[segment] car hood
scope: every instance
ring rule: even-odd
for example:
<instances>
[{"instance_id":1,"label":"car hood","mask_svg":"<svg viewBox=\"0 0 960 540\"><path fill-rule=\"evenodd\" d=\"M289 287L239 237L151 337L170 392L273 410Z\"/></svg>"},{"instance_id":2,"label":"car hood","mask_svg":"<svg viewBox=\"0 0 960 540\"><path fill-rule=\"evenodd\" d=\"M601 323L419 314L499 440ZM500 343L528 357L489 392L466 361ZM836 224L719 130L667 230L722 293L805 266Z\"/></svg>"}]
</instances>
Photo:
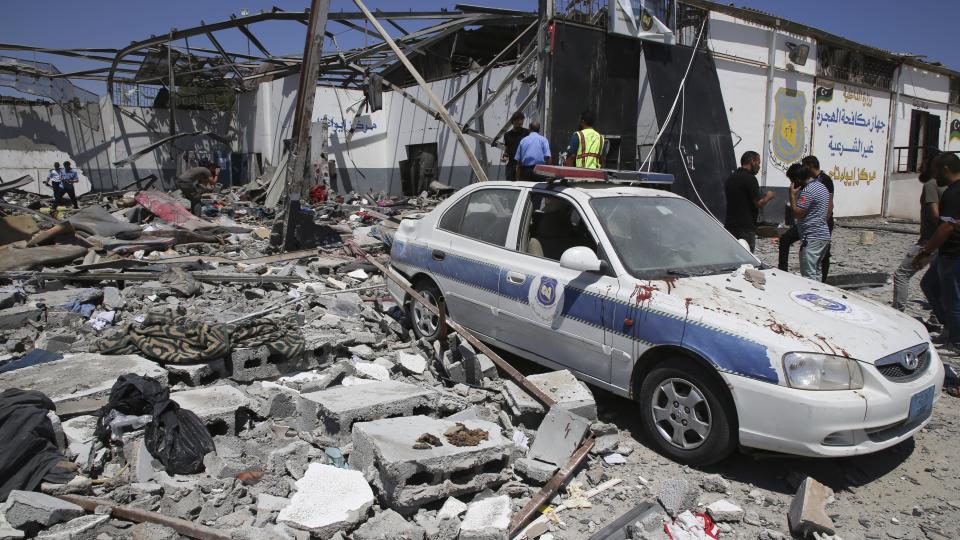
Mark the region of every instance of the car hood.
<instances>
[{"instance_id":1,"label":"car hood","mask_svg":"<svg viewBox=\"0 0 960 540\"><path fill-rule=\"evenodd\" d=\"M680 311L688 320L720 329L783 351L808 351L840 355L871 363L888 355L929 340L929 336L922 323L889 307L856 294L775 269L757 270L750 267L742 267L732 273L649 283L657 290L654 301L673 312Z\"/></svg>"}]
</instances>

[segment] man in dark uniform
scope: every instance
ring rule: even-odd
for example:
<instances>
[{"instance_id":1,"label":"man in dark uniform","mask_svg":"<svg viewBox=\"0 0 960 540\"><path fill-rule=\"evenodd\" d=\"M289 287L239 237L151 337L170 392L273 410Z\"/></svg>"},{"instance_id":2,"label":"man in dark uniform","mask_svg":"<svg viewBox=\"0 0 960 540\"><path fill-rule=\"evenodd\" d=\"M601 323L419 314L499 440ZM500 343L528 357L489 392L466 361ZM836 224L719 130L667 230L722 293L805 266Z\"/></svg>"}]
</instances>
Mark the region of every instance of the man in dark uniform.
<instances>
[{"instance_id":1,"label":"man in dark uniform","mask_svg":"<svg viewBox=\"0 0 960 540\"><path fill-rule=\"evenodd\" d=\"M505 151L501 158L501 162L506 163L505 179L509 181L513 181L517 180L517 162L515 158L521 140L531 132L522 126L526 116L520 111L516 111L512 116L510 120L513 127L504 134L504 139Z\"/></svg>"},{"instance_id":2,"label":"man in dark uniform","mask_svg":"<svg viewBox=\"0 0 960 540\"><path fill-rule=\"evenodd\" d=\"M724 187L726 198L726 209L725 228L735 237L746 241L752 252L755 248L757 220L760 209L771 201L775 197L771 190L762 195L756 175L760 170L760 155L754 151L747 151L741 157L741 165L725 182Z\"/></svg>"},{"instance_id":3,"label":"man in dark uniform","mask_svg":"<svg viewBox=\"0 0 960 540\"><path fill-rule=\"evenodd\" d=\"M176 181L176 185L180 190L184 197L190 201L191 205L191 213L197 216L201 215L202 206L201 199L202 192L210 191L216 183L219 172L219 167L208 163L200 166L189 168L180 175Z\"/></svg>"}]
</instances>

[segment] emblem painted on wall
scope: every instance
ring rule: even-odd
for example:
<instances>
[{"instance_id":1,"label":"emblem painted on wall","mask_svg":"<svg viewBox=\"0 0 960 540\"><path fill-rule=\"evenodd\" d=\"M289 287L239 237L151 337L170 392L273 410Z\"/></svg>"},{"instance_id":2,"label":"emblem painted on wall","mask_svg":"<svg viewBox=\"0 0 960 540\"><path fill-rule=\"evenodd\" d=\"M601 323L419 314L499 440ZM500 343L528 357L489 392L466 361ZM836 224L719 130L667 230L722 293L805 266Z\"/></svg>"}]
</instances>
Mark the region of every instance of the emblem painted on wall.
<instances>
[{"instance_id":1,"label":"emblem painted on wall","mask_svg":"<svg viewBox=\"0 0 960 540\"><path fill-rule=\"evenodd\" d=\"M806 95L802 91L780 88L775 97L776 114L772 144L772 150L777 159L783 163L790 164L800 159L803 155L806 148L806 130L805 125Z\"/></svg>"},{"instance_id":2,"label":"emblem painted on wall","mask_svg":"<svg viewBox=\"0 0 960 540\"><path fill-rule=\"evenodd\" d=\"M956 140L960 139L960 118L954 118L950 123L950 130L949 137L950 141Z\"/></svg>"}]
</instances>

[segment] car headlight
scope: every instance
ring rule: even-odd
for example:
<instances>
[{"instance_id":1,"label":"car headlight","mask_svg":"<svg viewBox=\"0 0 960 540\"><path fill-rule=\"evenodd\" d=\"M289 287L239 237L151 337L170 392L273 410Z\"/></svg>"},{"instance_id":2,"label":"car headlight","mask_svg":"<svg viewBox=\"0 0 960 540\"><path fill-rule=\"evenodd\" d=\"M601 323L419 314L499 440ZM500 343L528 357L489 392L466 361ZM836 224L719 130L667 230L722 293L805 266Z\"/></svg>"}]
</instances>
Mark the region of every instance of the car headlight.
<instances>
[{"instance_id":1,"label":"car headlight","mask_svg":"<svg viewBox=\"0 0 960 540\"><path fill-rule=\"evenodd\" d=\"M817 353L799 352L793 352L785 354L783 360L784 372L790 387L799 389L812 390L850 390L863 388L863 376L859 363L855 360L840 356Z\"/></svg>"}]
</instances>

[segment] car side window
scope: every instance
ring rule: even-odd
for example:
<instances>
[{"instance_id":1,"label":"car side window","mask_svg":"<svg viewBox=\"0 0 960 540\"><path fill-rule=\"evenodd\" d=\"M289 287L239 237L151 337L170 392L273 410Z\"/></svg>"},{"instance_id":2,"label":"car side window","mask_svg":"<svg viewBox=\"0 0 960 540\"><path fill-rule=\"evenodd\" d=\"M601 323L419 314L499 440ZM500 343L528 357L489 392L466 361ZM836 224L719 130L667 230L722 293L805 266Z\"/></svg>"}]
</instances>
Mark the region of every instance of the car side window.
<instances>
[{"instance_id":1,"label":"car side window","mask_svg":"<svg viewBox=\"0 0 960 540\"><path fill-rule=\"evenodd\" d=\"M524 215L518 247L521 252L555 261L559 261L563 253L571 247L585 246L597 253L597 244L588 228L580 211L566 199L556 196L538 193L531 193Z\"/></svg>"},{"instance_id":2,"label":"car side window","mask_svg":"<svg viewBox=\"0 0 960 540\"><path fill-rule=\"evenodd\" d=\"M441 218L438 228L495 245L504 246L514 210L519 194L519 190L507 189L480 189L454 204Z\"/></svg>"}]
</instances>

